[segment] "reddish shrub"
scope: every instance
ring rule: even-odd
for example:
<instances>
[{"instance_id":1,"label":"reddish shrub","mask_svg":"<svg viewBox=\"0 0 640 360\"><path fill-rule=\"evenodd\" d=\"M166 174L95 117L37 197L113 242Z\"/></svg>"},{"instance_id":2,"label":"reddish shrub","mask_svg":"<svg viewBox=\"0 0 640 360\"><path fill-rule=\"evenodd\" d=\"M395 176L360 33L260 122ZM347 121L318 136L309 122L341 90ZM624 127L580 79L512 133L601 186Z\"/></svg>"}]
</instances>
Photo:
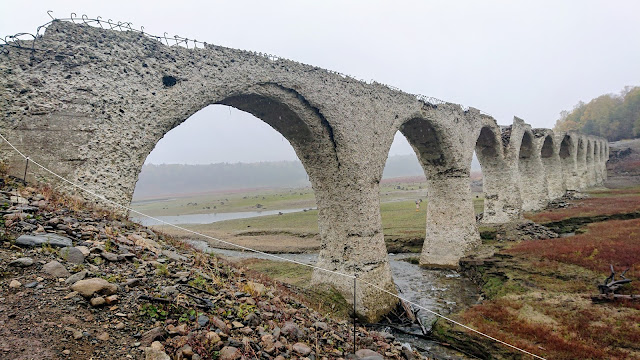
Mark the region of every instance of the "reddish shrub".
<instances>
[{"instance_id":1,"label":"reddish shrub","mask_svg":"<svg viewBox=\"0 0 640 360\"><path fill-rule=\"evenodd\" d=\"M607 191L607 197L595 197L573 202L574 206L537 213L526 214L525 217L533 221L543 223L558 221L576 217L588 217L604 215L612 215L616 214L636 212L640 211L640 196L637 189L633 190ZM632 193L624 192L626 191L633 191Z\"/></svg>"},{"instance_id":2,"label":"reddish shrub","mask_svg":"<svg viewBox=\"0 0 640 360\"><path fill-rule=\"evenodd\" d=\"M576 265L608 275L611 263L617 271L630 267L626 277L633 277L640 273L640 219L608 221L588 225L588 232L571 237L523 242L505 251L511 253L531 255L570 264ZM640 285L636 280L633 288L640 289Z\"/></svg>"}]
</instances>

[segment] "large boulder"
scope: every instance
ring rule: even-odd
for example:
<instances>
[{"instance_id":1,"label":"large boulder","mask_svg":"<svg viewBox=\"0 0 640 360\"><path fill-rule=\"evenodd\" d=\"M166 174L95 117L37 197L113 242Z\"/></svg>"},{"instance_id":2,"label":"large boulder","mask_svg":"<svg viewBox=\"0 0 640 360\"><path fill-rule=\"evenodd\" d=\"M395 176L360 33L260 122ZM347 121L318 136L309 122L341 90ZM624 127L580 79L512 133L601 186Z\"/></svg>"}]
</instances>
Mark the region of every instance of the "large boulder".
<instances>
[{"instance_id":1,"label":"large boulder","mask_svg":"<svg viewBox=\"0 0 640 360\"><path fill-rule=\"evenodd\" d=\"M45 234L36 236L26 235L22 235L16 239L15 244L19 246L26 247L38 247L43 245L48 244L53 247L69 247L73 246L72 240L66 237L55 234Z\"/></svg>"}]
</instances>

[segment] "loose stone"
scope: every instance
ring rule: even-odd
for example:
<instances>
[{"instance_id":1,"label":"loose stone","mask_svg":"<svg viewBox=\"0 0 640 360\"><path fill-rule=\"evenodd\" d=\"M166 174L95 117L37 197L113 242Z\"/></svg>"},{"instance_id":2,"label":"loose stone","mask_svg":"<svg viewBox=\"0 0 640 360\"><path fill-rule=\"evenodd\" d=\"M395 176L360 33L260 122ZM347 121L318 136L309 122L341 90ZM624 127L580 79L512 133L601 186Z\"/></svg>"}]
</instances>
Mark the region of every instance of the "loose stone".
<instances>
[{"instance_id":1,"label":"loose stone","mask_svg":"<svg viewBox=\"0 0 640 360\"><path fill-rule=\"evenodd\" d=\"M358 359L375 360L384 360L384 357L378 353L372 350L368 349L361 349L355 352Z\"/></svg>"},{"instance_id":2,"label":"loose stone","mask_svg":"<svg viewBox=\"0 0 640 360\"><path fill-rule=\"evenodd\" d=\"M65 247L60 250L60 255L65 261L76 264L80 264L84 262L85 254L84 256L83 252L78 249L74 247Z\"/></svg>"},{"instance_id":3,"label":"loose stone","mask_svg":"<svg viewBox=\"0 0 640 360\"><path fill-rule=\"evenodd\" d=\"M72 289L80 294L85 297L92 297L94 294L99 293L105 295L112 295L118 291L118 286L100 278L93 278L89 279L81 280L72 285Z\"/></svg>"},{"instance_id":4,"label":"loose stone","mask_svg":"<svg viewBox=\"0 0 640 360\"><path fill-rule=\"evenodd\" d=\"M26 247L34 247L41 246L47 244L53 247L69 247L73 246L72 240L66 237L55 234L44 234L42 235L33 236L29 235L23 235L19 237L15 240L16 245Z\"/></svg>"},{"instance_id":5,"label":"loose stone","mask_svg":"<svg viewBox=\"0 0 640 360\"><path fill-rule=\"evenodd\" d=\"M9 266L20 267L27 267L32 265L34 261L33 260L32 258L28 257L24 257L20 258L10 262L9 265Z\"/></svg>"},{"instance_id":6,"label":"loose stone","mask_svg":"<svg viewBox=\"0 0 640 360\"><path fill-rule=\"evenodd\" d=\"M297 342L299 343L295 343L292 348L293 348L294 351L303 356L305 356L311 353L311 348L307 345L303 343Z\"/></svg>"},{"instance_id":7,"label":"loose stone","mask_svg":"<svg viewBox=\"0 0 640 360\"><path fill-rule=\"evenodd\" d=\"M57 261L56 262L55 260L48 263L43 266L42 271L53 277L58 278L66 278L70 276L70 274L64 266Z\"/></svg>"},{"instance_id":8,"label":"loose stone","mask_svg":"<svg viewBox=\"0 0 640 360\"><path fill-rule=\"evenodd\" d=\"M171 360L171 359L164 351L160 350L153 349L152 347L146 347L144 348L145 360Z\"/></svg>"},{"instance_id":9,"label":"loose stone","mask_svg":"<svg viewBox=\"0 0 640 360\"><path fill-rule=\"evenodd\" d=\"M86 270L82 270L84 271L81 271L72 275L65 280L65 283L68 285L72 285L81 280L85 278L88 273Z\"/></svg>"},{"instance_id":10,"label":"loose stone","mask_svg":"<svg viewBox=\"0 0 640 360\"><path fill-rule=\"evenodd\" d=\"M209 318L205 315L200 315L199 317L198 315L197 321L199 326L202 327L206 326L209 322Z\"/></svg>"},{"instance_id":11,"label":"loose stone","mask_svg":"<svg viewBox=\"0 0 640 360\"><path fill-rule=\"evenodd\" d=\"M102 297L95 297L97 298L92 298L90 301L91 305L95 307L103 306L106 302L104 298Z\"/></svg>"},{"instance_id":12,"label":"loose stone","mask_svg":"<svg viewBox=\"0 0 640 360\"><path fill-rule=\"evenodd\" d=\"M231 346L224 346L220 352L220 360L235 360L239 358L241 354L240 353L239 349Z\"/></svg>"}]
</instances>

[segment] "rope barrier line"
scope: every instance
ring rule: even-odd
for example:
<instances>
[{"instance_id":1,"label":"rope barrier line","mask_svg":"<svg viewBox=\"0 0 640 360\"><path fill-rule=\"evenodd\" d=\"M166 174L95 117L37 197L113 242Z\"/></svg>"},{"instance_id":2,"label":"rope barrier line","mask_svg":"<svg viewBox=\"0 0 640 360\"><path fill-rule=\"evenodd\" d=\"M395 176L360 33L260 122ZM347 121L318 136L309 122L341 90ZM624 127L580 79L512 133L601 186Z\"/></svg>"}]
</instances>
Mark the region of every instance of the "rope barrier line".
<instances>
[{"instance_id":1,"label":"rope barrier line","mask_svg":"<svg viewBox=\"0 0 640 360\"><path fill-rule=\"evenodd\" d=\"M292 263L308 267L313 269L338 275L357 280L376 289L428 312L434 315L482 336L533 357L537 359L545 360L547 359L520 348L472 328L450 318L435 312L389 291L375 284L362 280L362 278L358 279L356 275L350 275L297 261L236 244L207 235L179 226L140 212L109 199L69 180L42 165L16 148L4 135L0 133L0 137L15 151L23 158L28 161L66 183L112 205L156 221L163 225L167 225L174 228L185 232L212 240L244 250Z\"/></svg>"}]
</instances>

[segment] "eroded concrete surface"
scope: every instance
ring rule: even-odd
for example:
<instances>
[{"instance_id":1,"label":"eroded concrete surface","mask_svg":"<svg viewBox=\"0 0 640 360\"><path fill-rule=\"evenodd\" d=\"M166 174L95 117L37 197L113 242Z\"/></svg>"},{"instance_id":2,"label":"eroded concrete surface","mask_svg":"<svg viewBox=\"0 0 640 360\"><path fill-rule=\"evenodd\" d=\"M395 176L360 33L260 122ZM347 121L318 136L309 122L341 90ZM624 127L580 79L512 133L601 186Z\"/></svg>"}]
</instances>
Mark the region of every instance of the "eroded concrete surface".
<instances>
[{"instance_id":1,"label":"eroded concrete surface","mask_svg":"<svg viewBox=\"0 0 640 360\"><path fill-rule=\"evenodd\" d=\"M516 117L510 126L499 126L495 120L473 108L466 109L456 104L430 102L378 83L366 83L316 67L282 59L269 58L250 52L211 45L197 49L169 46L134 31L107 30L55 20L38 43L39 52L9 48L0 54L0 131L24 153L63 176L118 203L129 205L140 170L147 156L164 135L199 110L211 104L224 104L250 113L266 122L289 140L309 175L317 201L322 244L317 266L352 275L395 293L384 242L379 207L379 182L395 132L401 131L413 146L428 178L427 232L420 264L441 267L457 267L459 259L480 243L472 204L469 180L472 155L476 148L484 171L485 211L482 221L498 223L520 218L523 210L536 210L568 190L577 190L604 182L609 149L605 139L574 133L554 134L550 129L534 129ZM358 286L358 313L374 321L395 305L396 299L369 286ZM313 281L332 283L351 300L352 279L317 270ZM0 155L18 175L24 167L24 161L3 142ZM43 171L36 171L34 178L56 180Z\"/></svg>"}]
</instances>

